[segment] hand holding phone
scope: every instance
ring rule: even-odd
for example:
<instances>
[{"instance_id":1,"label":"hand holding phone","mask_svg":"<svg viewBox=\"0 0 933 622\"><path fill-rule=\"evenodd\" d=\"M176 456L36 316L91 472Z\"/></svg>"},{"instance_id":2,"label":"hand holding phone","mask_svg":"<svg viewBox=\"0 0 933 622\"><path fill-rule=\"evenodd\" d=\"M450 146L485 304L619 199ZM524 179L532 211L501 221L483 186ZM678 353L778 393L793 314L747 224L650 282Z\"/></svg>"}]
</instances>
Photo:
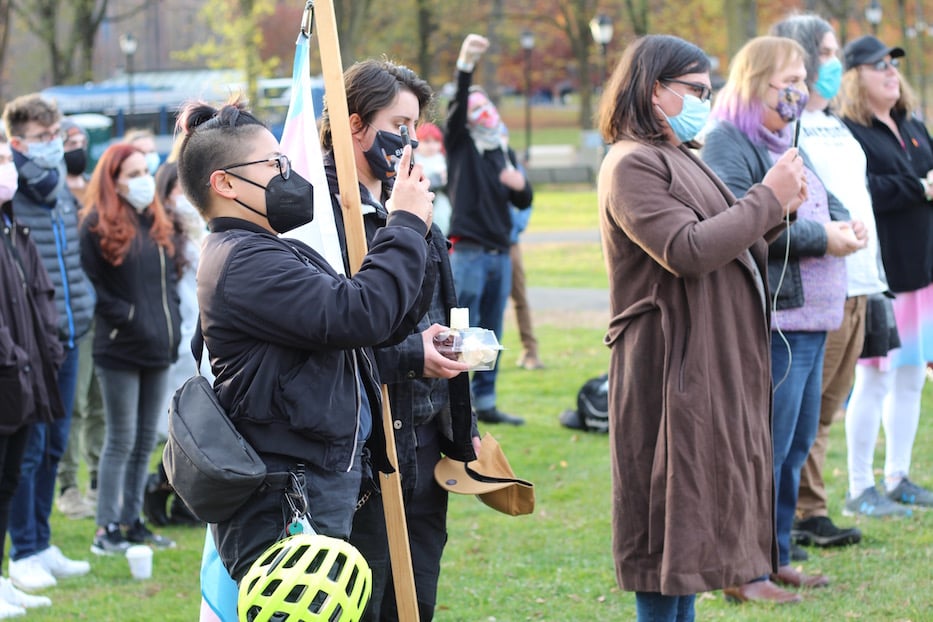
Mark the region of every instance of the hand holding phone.
<instances>
[{"instance_id":1,"label":"hand holding phone","mask_svg":"<svg viewBox=\"0 0 933 622\"><path fill-rule=\"evenodd\" d=\"M411 141L408 129L406 125L399 126L399 131L402 139L405 146L411 146ZM409 175L414 165L414 157L413 152L410 160Z\"/></svg>"}]
</instances>

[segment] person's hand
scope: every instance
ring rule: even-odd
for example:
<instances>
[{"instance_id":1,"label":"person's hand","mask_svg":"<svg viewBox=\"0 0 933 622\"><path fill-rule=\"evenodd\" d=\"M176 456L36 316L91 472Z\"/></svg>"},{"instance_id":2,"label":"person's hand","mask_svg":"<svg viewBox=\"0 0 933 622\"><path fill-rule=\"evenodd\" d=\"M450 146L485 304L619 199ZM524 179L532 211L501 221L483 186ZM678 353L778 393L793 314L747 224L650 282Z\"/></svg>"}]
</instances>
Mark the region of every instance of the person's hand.
<instances>
[{"instance_id":1,"label":"person's hand","mask_svg":"<svg viewBox=\"0 0 933 622\"><path fill-rule=\"evenodd\" d=\"M451 360L438 352L434 344L434 337L443 332L450 329L435 323L421 333L422 337L424 354L424 368L423 375L427 378L452 378L469 369L469 365L463 362Z\"/></svg>"},{"instance_id":2,"label":"person's hand","mask_svg":"<svg viewBox=\"0 0 933 622\"><path fill-rule=\"evenodd\" d=\"M430 228L433 217L433 205L434 193L430 191L430 182L424 174L423 167L419 164L411 165L412 155L411 145L406 145L403 150L391 196L386 203L386 209L390 212L397 210L409 212L419 217Z\"/></svg>"},{"instance_id":3,"label":"person's hand","mask_svg":"<svg viewBox=\"0 0 933 622\"><path fill-rule=\"evenodd\" d=\"M489 46L489 42L487 38L480 35L471 33L467 35L462 44L457 63L459 67L463 67L468 71L472 71L475 64L487 50Z\"/></svg>"},{"instance_id":4,"label":"person's hand","mask_svg":"<svg viewBox=\"0 0 933 622\"><path fill-rule=\"evenodd\" d=\"M472 436L472 445L477 459L479 458L481 447L481 440L479 436Z\"/></svg>"},{"instance_id":5,"label":"person's hand","mask_svg":"<svg viewBox=\"0 0 933 622\"><path fill-rule=\"evenodd\" d=\"M784 207L785 215L796 211L808 196L804 171L803 160L799 155L796 148L790 148L783 154L766 174L762 183L773 191L779 202Z\"/></svg>"},{"instance_id":6,"label":"person's hand","mask_svg":"<svg viewBox=\"0 0 933 622\"><path fill-rule=\"evenodd\" d=\"M868 238L868 230L866 226L863 221L857 220L851 220L849 223L855 235L857 240L864 241L867 246Z\"/></svg>"},{"instance_id":7,"label":"person's hand","mask_svg":"<svg viewBox=\"0 0 933 622\"><path fill-rule=\"evenodd\" d=\"M501 171L499 178L501 183L512 190L517 191L524 189L526 182L525 176L518 170L513 167L507 167Z\"/></svg>"},{"instance_id":8,"label":"person's hand","mask_svg":"<svg viewBox=\"0 0 933 622\"><path fill-rule=\"evenodd\" d=\"M925 198L929 201L933 201L933 170L929 170L925 177L920 179L920 181L923 187L924 191Z\"/></svg>"},{"instance_id":9,"label":"person's hand","mask_svg":"<svg viewBox=\"0 0 933 622\"><path fill-rule=\"evenodd\" d=\"M804 179L796 197L789 202L785 207L785 215L795 213L799 208L808 198L808 187L805 178Z\"/></svg>"},{"instance_id":10,"label":"person's hand","mask_svg":"<svg viewBox=\"0 0 933 622\"><path fill-rule=\"evenodd\" d=\"M831 221L824 224L827 235L827 245L826 254L837 257L843 257L852 253L865 247L867 243L867 238L859 240L849 222Z\"/></svg>"}]
</instances>

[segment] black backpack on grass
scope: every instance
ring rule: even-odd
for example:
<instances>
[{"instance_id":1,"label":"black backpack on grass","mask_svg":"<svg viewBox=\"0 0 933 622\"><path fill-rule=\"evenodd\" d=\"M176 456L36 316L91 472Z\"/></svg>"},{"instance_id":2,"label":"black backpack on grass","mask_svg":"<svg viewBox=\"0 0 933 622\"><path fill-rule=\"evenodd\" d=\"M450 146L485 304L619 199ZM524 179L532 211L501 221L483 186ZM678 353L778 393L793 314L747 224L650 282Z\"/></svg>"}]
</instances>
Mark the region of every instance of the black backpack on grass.
<instances>
[{"instance_id":1,"label":"black backpack on grass","mask_svg":"<svg viewBox=\"0 0 933 622\"><path fill-rule=\"evenodd\" d=\"M608 374L603 375L587 380L579 390L577 396L577 408L564 411L559 418L561 424L568 428L592 432L607 433L609 425L608 408L608 389L609 385Z\"/></svg>"},{"instance_id":2,"label":"black backpack on grass","mask_svg":"<svg viewBox=\"0 0 933 622\"><path fill-rule=\"evenodd\" d=\"M199 526L205 524L196 517L175 492L168 480L164 467L160 461L158 470L148 475L144 496L143 513L148 523L159 526L174 525L180 525Z\"/></svg>"}]
</instances>

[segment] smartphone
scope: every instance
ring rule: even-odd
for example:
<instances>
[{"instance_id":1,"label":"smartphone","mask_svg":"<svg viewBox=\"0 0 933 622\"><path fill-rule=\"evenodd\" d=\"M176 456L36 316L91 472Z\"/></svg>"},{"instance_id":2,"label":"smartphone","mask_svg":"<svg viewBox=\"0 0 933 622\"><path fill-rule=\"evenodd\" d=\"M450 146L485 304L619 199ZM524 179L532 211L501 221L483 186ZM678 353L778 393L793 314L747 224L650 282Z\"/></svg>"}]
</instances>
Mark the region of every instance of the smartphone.
<instances>
[{"instance_id":1,"label":"smartphone","mask_svg":"<svg viewBox=\"0 0 933 622\"><path fill-rule=\"evenodd\" d=\"M793 142L792 147L797 148L798 146L800 133L801 125L800 119L798 118L795 123Z\"/></svg>"},{"instance_id":2,"label":"smartphone","mask_svg":"<svg viewBox=\"0 0 933 622\"><path fill-rule=\"evenodd\" d=\"M407 125L403 125L399 127L399 132L402 138L404 145L411 145L411 141ZM412 152L412 156L410 161L409 174L413 168L414 164L414 155Z\"/></svg>"}]
</instances>

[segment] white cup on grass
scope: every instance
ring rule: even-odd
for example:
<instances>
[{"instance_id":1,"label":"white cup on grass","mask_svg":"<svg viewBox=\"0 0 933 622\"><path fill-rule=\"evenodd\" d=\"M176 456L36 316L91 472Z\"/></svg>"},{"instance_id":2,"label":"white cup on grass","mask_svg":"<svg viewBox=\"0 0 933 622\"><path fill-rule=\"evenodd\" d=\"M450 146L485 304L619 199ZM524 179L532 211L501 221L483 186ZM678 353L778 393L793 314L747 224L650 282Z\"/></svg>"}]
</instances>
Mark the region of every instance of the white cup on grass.
<instances>
[{"instance_id":1,"label":"white cup on grass","mask_svg":"<svg viewBox=\"0 0 933 622\"><path fill-rule=\"evenodd\" d=\"M126 551L125 555L128 561L133 578L140 580L149 579L152 574L152 563L153 551L149 546L143 545L135 545L129 547Z\"/></svg>"}]
</instances>

